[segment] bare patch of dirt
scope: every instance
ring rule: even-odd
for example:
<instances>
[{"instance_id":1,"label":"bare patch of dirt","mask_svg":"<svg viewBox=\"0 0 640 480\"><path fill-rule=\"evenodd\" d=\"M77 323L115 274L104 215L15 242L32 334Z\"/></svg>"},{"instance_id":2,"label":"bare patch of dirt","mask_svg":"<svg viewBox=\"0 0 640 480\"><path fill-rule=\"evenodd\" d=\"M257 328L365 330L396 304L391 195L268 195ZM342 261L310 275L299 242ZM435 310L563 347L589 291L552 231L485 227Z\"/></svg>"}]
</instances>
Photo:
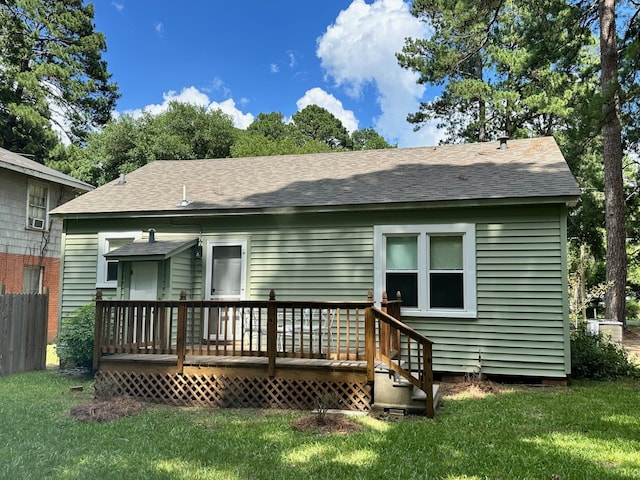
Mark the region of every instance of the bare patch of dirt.
<instances>
[{"instance_id":1,"label":"bare patch of dirt","mask_svg":"<svg viewBox=\"0 0 640 480\"><path fill-rule=\"evenodd\" d=\"M483 398L491 394L496 394L501 392L501 386L491 381L479 381L467 382L462 382L440 383L440 395L444 398L460 399L461 398Z\"/></svg>"},{"instance_id":2,"label":"bare patch of dirt","mask_svg":"<svg viewBox=\"0 0 640 480\"><path fill-rule=\"evenodd\" d=\"M117 397L109 400L94 400L89 403L74 406L70 410L69 415L76 420L86 422L106 422L118 420L118 419L135 415L142 411L143 407L142 403L134 399L126 397Z\"/></svg>"},{"instance_id":3,"label":"bare patch of dirt","mask_svg":"<svg viewBox=\"0 0 640 480\"><path fill-rule=\"evenodd\" d=\"M347 416L339 414L329 414L322 418L315 414L303 417L292 424L293 429L300 432L311 432L321 434L348 434L360 430L362 426Z\"/></svg>"}]
</instances>

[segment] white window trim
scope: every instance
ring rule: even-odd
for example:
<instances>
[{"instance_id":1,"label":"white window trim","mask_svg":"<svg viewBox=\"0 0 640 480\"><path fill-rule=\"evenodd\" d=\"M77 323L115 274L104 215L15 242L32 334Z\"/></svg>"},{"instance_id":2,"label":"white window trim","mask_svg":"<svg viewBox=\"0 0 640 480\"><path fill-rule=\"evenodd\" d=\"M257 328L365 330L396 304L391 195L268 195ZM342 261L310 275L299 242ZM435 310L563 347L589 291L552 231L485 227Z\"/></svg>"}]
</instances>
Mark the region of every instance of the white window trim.
<instances>
[{"instance_id":1,"label":"white window trim","mask_svg":"<svg viewBox=\"0 0 640 480\"><path fill-rule=\"evenodd\" d=\"M206 277L205 286L206 298L213 298L223 300L223 299L232 300L246 300L247 250L247 239L244 240L210 240L207 242L206 259ZM211 249L216 246L241 246L241 281L240 298L233 296L211 296L211 288L213 261L211 257Z\"/></svg>"},{"instance_id":2,"label":"white window trim","mask_svg":"<svg viewBox=\"0 0 640 480\"><path fill-rule=\"evenodd\" d=\"M45 231L45 232L49 230L49 222L48 218L49 206L50 189L48 184L36 181L28 180L27 185L26 212L26 228L30 230ZM44 209L44 219L36 219L42 221L43 223L42 227L37 227L33 225L30 225L30 191L32 185L33 185L45 188L46 194L45 204Z\"/></svg>"},{"instance_id":3,"label":"white window trim","mask_svg":"<svg viewBox=\"0 0 640 480\"><path fill-rule=\"evenodd\" d=\"M114 240L126 238L131 238L135 241L140 239L142 235L142 231L130 231L126 232L100 232L98 235L98 250L97 265L96 288L117 288L117 280L108 281L106 280L107 270L107 260L104 256L104 254L108 253L107 244L109 240Z\"/></svg>"},{"instance_id":4,"label":"white window trim","mask_svg":"<svg viewBox=\"0 0 640 480\"><path fill-rule=\"evenodd\" d=\"M402 307L402 315L418 317L471 318L477 318L476 284L475 225L467 223L449 224L394 225L374 226L374 291L376 299L380 299L384 290L386 266L386 243L385 236L390 235L405 235L416 234L418 239L418 308ZM463 234L464 309L429 309L427 296L428 288L428 279L427 236L439 234ZM395 294L387 292L391 301Z\"/></svg>"}]
</instances>

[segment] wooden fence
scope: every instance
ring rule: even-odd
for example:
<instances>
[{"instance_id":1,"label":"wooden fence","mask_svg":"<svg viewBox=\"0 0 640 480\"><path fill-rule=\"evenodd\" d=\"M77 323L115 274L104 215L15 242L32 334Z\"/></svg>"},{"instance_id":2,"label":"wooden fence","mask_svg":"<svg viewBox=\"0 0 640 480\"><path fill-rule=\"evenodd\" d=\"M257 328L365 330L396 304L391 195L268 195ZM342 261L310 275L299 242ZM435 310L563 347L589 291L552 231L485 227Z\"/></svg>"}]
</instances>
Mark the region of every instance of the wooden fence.
<instances>
[{"instance_id":1,"label":"wooden fence","mask_svg":"<svg viewBox=\"0 0 640 480\"><path fill-rule=\"evenodd\" d=\"M41 294L4 294L4 287L0 285L0 375L6 375L19 372L45 369L46 363L47 326L48 312L48 292Z\"/></svg>"}]
</instances>

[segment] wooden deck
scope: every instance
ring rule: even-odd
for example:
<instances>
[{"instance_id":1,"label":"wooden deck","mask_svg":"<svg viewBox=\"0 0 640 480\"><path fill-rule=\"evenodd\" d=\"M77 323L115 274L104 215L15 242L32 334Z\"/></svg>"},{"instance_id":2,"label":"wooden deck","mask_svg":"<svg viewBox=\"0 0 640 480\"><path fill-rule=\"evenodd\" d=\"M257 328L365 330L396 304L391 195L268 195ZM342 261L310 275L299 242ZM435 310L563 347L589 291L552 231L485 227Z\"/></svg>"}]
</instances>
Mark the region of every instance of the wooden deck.
<instances>
[{"instance_id":1,"label":"wooden deck","mask_svg":"<svg viewBox=\"0 0 640 480\"><path fill-rule=\"evenodd\" d=\"M134 396L150 401L181 405L203 405L219 407L238 407L315 409L320 399L333 398L340 409L366 411L372 407L375 365L382 363L426 394L426 415L433 417L433 403L430 341L385 312L372 307L372 302L278 302L273 298L266 302L174 301L119 301L103 300L97 297L94 361L97 390ZM394 313L399 316L399 304Z\"/></svg>"}]
</instances>

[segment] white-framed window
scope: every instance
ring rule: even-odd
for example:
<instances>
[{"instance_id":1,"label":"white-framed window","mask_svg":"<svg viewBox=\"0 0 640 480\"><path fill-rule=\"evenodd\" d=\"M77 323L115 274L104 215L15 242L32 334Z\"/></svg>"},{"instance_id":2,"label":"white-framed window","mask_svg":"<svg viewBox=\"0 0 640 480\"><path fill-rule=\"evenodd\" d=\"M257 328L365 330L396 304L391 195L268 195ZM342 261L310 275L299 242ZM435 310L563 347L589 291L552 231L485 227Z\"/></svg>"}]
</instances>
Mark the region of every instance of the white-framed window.
<instances>
[{"instance_id":1,"label":"white-framed window","mask_svg":"<svg viewBox=\"0 0 640 480\"><path fill-rule=\"evenodd\" d=\"M103 255L141 238L141 231L130 231L128 232L100 232L98 235L98 251L96 288L117 288L117 283L118 261L113 259L107 260Z\"/></svg>"},{"instance_id":2,"label":"white-framed window","mask_svg":"<svg viewBox=\"0 0 640 480\"><path fill-rule=\"evenodd\" d=\"M476 310L475 225L466 223L452 224L412 225L387 225L374 227L374 269L376 298L381 298L382 292L386 291L390 300L394 299L397 291L401 292L403 314L412 316L439 317L475 318Z\"/></svg>"},{"instance_id":3,"label":"white-framed window","mask_svg":"<svg viewBox=\"0 0 640 480\"><path fill-rule=\"evenodd\" d=\"M42 289L43 267L39 265L23 265L23 285L22 292L28 294L42 294Z\"/></svg>"},{"instance_id":4,"label":"white-framed window","mask_svg":"<svg viewBox=\"0 0 640 480\"><path fill-rule=\"evenodd\" d=\"M45 231L48 230L48 222L49 190L47 185L38 182L28 181L27 208L26 216L27 218L26 227L30 229L41 230Z\"/></svg>"}]
</instances>

